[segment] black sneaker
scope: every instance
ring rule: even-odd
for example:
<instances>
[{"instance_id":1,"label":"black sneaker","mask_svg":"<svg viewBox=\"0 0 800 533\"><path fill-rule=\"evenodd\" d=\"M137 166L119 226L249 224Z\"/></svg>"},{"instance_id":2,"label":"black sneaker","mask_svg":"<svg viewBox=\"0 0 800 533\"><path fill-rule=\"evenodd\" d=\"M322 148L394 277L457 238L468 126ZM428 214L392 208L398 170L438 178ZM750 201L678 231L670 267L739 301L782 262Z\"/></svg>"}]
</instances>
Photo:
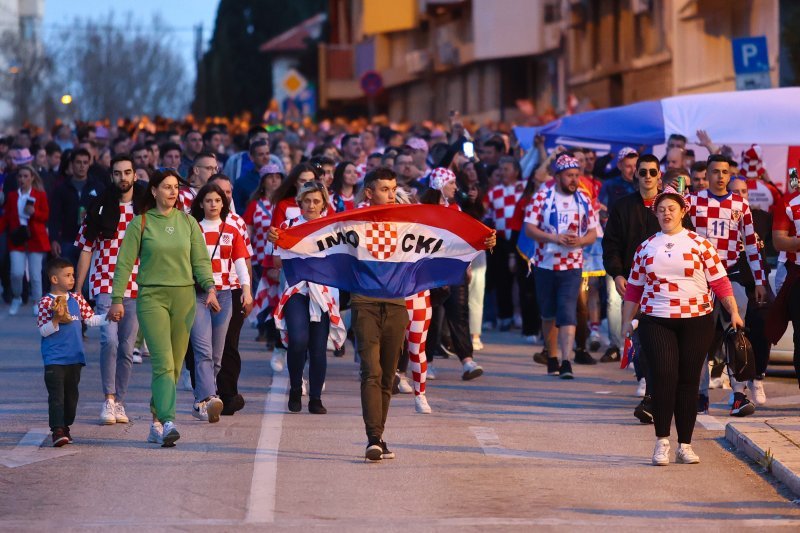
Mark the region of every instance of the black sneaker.
<instances>
[{"instance_id":1,"label":"black sneaker","mask_svg":"<svg viewBox=\"0 0 800 533\"><path fill-rule=\"evenodd\" d=\"M53 447L61 447L69 443L69 438L66 433L64 428L55 428L52 432L52 437Z\"/></svg>"},{"instance_id":2,"label":"black sneaker","mask_svg":"<svg viewBox=\"0 0 800 533\"><path fill-rule=\"evenodd\" d=\"M324 406L319 398L310 398L308 405L308 409L309 413L314 414L327 414L327 410Z\"/></svg>"},{"instance_id":3,"label":"black sneaker","mask_svg":"<svg viewBox=\"0 0 800 533\"><path fill-rule=\"evenodd\" d=\"M548 357L547 362L547 374L551 376L559 375L559 363L557 358L553 357Z\"/></svg>"},{"instance_id":4,"label":"black sneaker","mask_svg":"<svg viewBox=\"0 0 800 533\"><path fill-rule=\"evenodd\" d=\"M641 423L646 424L652 424L654 420L652 413L652 400L650 396L645 396L637 406L634 411L634 415Z\"/></svg>"},{"instance_id":5,"label":"black sneaker","mask_svg":"<svg viewBox=\"0 0 800 533\"><path fill-rule=\"evenodd\" d=\"M597 361L593 359L591 355L584 349L578 348L575 352L574 360L576 364L589 365L593 365L597 364Z\"/></svg>"},{"instance_id":6,"label":"black sneaker","mask_svg":"<svg viewBox=\"0 0 800 533\"><path fill-rule=\"evenodd\" d=\"M302 408L302 389L298 387L299 388L291 388L289 394L288 406L288 410L293 413L301 412Z\"/></svg>"},{"instance_id":7,"label":"black sneaker","mask_svg":"<svg viewBox=\"0 0 800 533\"><path fill-rule=\"evenodd\" d=\"M385 441L381 440L380 445L382 449L381 459L394 459L395 457L395 453L388 449L388 445Z\"/></svg>"},{"instance_id":8,"label":"black sneaker","mask_svg":"<svg viewBox=\"0 0 800 533\"><path fill-rule=\"evenodd\" d=\"M615 346L610 346L599 361L604 363L618 361L620 360L620 353L619 349Z\"/></svg>"},{"instance_id":9,"label":"black sneaker","mask_svg":"<svg viewBox=\"0 0 800 533\"><path fill-rule=\"evenodd\" d=\"M574 377L572 371L571 363L567 360L563 360L559 369L559 378L564 379L573 379Z\"/></svg>"},{"instance_id":10,"label":"black sneaker","mask_svg":"<svg viewBox=\"0 0 800 533\"><path fill-rule=\"evenodd\" d=\"M365 460L371 462L379 462L382 460L383 452L383 448L380 441L376 441L378 442L373 442L368 445L365 452Z\"/></svg>"},{"instance_id":11,"label":"black sneaker","mask_svg":"<svg viewBox=\"0 0 800 533\"><path fill-rule=\"evenodd\" d=\"M73 439L71 436L69 427L65 427L64 430L65 433L68 439L69 444L73 443Z\"/></svg>"},{"instance_id":12,"label":"black sneaker","mask_svg":"<svg viewBox=\"0 0 800 533\"><path fill-rule=\"evenodd\" d=\"M755 412L755 405L747 399L743 393L734 393L734 401L729 416L744 417L751 415Z\"/></svg>"},{"instance_id":13,"label":"black sneaker","mask_svg":"<svg viewBox=\"0 0 800 533\"><path fill-rule=\"evenodd\" d=\"M241 394L234 395L236 396L222 398L224 406L221 415L228 416L232 416L236 412L243 409L246 402Z\"/></svg>"},{"instance_id":14,"label":"black sneaker","mask_svg":"<svg viewBox=\"0 0 800 533\"><path fill-rule=\"evenodd\" d=\"M546 365L548 364L549 352L547 348L544 348L541 352L536 352L533 356L533 361L539 364Z\"/></svg>"},{"instance_id":15,"label":"black sneaker","mask_svg":"<svg viewBox=\"0 0 800 533\"><path fill-rule=\"evenodd\" d=\"M709 396L702 394L698 394L697 405L697 414L709 414Z\"/></svg>"}]
</instances>

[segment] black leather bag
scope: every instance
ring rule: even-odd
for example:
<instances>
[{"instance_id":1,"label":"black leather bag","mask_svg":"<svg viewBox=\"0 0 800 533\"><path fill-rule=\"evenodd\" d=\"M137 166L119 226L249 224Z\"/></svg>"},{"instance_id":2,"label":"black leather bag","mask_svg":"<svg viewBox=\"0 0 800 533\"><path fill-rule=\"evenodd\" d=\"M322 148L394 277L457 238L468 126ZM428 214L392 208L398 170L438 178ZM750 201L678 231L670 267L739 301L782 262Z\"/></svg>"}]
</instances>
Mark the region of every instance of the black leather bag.
<instances>
[{"instance_id":1,"label":"black leather bag","mask_svg":"<svg viewBox=\"0 0 800 533\"><path fill-rule=\"evenodd\" d=\"M752 346L742 329L734 330L729 328L726 332L724 342L724 348L726 355L727 363L731 372L736 380L742 382L753 380L756 375L755 358Z\"/></svg>"},{"instance_id":2,"label":"black leather bag","mask_svg":"<svg viewBox=\"0 0 800 533\"><path fill-rule=\"evenodd\" d=\"M9 238L12 244L17 247L24 246L31 236L29 227L25 225L21 225L9 233Z\"/></svg>"}]
</instances>

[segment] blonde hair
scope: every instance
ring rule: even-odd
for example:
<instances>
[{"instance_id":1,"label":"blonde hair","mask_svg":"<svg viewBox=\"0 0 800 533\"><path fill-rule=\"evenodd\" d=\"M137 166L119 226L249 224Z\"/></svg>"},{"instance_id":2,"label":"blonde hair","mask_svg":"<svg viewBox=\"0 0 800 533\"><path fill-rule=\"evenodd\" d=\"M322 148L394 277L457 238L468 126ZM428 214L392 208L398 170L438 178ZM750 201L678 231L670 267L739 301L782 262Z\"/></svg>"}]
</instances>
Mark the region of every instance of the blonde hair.
<instances>
[{"instance_id":1,"label":"blonde hair","mask_svg":"<svg viewBox=\"0 0 800 533\"><path fill-rule=\"evenodd\" d=\"M309 194L317 192L321 193L324 205L323 210L330 207L330 200L328 192L324 184L316 180L312 180L303 184L303 185L299 187L298 192L295 197L298 207L302 202L303 198Z\"/></svg>"},{"instance_id":2,"label":"blonde hair","mask_svg":"<svg viewBox=\"0 0 800 533\"><path fill-rule=\"evenodd\" d=\"M35 189L39 191L45 191L44 185L42 180L40 176L33 166L27 164L18 167L17 172L25 170L31 173L32 177L32 189Z\"/></svg>"}]
</instances>

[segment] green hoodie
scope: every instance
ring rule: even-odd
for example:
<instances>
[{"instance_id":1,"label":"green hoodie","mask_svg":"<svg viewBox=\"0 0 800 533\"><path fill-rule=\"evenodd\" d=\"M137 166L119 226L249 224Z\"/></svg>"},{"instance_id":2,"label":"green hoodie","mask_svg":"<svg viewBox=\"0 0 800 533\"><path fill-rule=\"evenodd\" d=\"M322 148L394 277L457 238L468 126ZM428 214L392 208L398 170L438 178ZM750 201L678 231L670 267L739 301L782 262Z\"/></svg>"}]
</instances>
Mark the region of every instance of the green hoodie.
<instances>
[{"instance_id":1,"label":"green hoodie","mask_svg":"<svg viewBox=\"0 0 800 533\"><path fill-rule=\"evenodd\" d=\"M214 286L211 264L208 251L203 234L196 220L178 209L172 209L168 215L163 215L156 209L150 209L146 214L143 233L142 229L142 216L136 216L128 226L117 258L112 291L112 303L121 303L137 256L141 259L136 280L139 287L158 286L176 287L193 285L195 279L206 290Z\"/></svg>"}]
</instances>

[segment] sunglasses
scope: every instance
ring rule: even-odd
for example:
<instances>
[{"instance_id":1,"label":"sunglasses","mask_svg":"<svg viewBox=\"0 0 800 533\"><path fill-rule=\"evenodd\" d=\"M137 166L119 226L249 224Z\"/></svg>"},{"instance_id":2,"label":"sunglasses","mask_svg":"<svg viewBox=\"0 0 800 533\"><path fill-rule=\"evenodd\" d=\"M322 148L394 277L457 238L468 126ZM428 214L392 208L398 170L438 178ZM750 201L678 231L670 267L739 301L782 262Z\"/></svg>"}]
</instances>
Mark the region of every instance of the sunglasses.
<instances>
[{"instance_id":1,"label":"sunglasses","mask_svg":"<svg viewBox=\"0 0 800 533\"><path fill-rule=\"evenodd\" d=\"M638 175L643 178L647 177L649 171L650 178L651 177L656 177L658 174L658 169L654 169L650 168L652 169L641 169L638 171Z\"/></svg>"}]
</instances>

